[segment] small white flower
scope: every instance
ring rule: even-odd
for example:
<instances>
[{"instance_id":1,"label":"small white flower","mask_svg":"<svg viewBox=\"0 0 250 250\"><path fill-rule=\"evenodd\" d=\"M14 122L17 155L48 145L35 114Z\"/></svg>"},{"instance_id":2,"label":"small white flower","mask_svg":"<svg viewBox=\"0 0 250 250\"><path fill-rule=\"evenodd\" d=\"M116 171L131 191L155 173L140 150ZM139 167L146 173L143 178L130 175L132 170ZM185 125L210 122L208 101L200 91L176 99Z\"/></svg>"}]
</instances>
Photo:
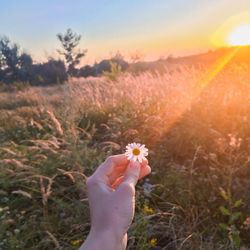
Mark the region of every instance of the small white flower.
<instances>
[{"instance_id":1,"label":"small white flower","mask_svg":"<svg viewBox=\"0 0 250 250\"><path fill-rule=\"evenodd\" d=\"M148 150L145 146L138 143L131 143L126 146L126 150L125 154L130 161L134 162L138 160L141 164L142 160L146 160L146 156L148 155Z\"/></svg>"},{"instance_id":2,"label":"small white flower","mask_svg":"<svg viewBox=\"0 0 250 250\"><path fill-rule=\"evenodd\" d=\"M14 229L14 233L16 234L20 233L20 230L18 229Z\"/></svg>"}]
</instances>

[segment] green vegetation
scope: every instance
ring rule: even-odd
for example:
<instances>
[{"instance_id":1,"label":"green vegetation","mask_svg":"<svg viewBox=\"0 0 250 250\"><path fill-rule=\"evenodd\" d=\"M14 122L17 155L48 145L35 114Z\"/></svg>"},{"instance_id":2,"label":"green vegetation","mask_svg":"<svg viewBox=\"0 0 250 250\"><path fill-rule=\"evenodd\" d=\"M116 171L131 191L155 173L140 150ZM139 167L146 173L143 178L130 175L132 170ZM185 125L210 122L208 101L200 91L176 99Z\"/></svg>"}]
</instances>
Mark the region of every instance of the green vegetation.
<instances>
[{"instance_id":1,"label":"green vegetation","mask_svg":"<svg viewBox=\"0 0 250 250\"><path fill-rule=\"evenodd\" d=\"M103 75L109 80L113 81L117 81L117 79L121 74L121 66L119 65L115 62L110 61L110 68L111 68L110 72L108 71L103 71Z\"/></svg>"},{"instance_id":2,"label":"green vegetation","mask_svg":"<svg viewBox=\"0 0 250 250\"><path fill-rule=\"evenodd\" d=\"M18 45L14 43L12 44L8 38L2 37L0 40L0 89L3 91L12 91L26 85L49 85L60 84L66 81L67 78L66 69L63 61L50 58L47 62L43 63L34 64L31 56L21 51ZM14 86L16 85L20 86L17 88Z\"/></svg>"},{"instance_id":3,"label":"green vegetation","mask_svg":"<svg viewBox=\"0 0 250 250\"><path fill-rule=\"evenodd\" d=\"M136 214L128 235L128 249L236 249L240 246L249 246L250 222L250 161L249 157L250 137L249 68L245 65L230 64L225 68L203 88L203 82L211 73L210 68L179 67L175 70L161 74L147 72L137 76L122 74L115 83L104 78L83 79L52 87L31 87L21 92L0 93L0 249L78 249L88 234L90 223L88 204L84 181L108 155L124 152L127 143L135 141L145 144L149 149L149 162L153 171L151 175L138 183L136 194Z\"/></svg>"},{"instance_id":4,"label":"green vegetation","mask_svg":"<svg viewBox=\"0 0 250 250\"><path fill-rule=\"evenodd\" d=\"M33 63L32 57L26 53L22 52L20 48L16 43L12 43L7 37L0 37L0 92L20 90L26 86L43 86L63 84L70 77L74 77L76 78L93 76L95 77L102 76L104 71L110 80L114 79L115 80L120 73L128 68L128 64L119 52L119 50L114 56L109 59L105 59L98 63L95 63L93 66L87 65L80 67L79 66L81 59L86 54L87 50L77 50L82 36L75 33L70 29L66 30L65 34L57 33L57 38L61 44L62 50L56 50L63 58L59 60L50 57L47 62L41 63Z\"/></svg>"}]
</instances>

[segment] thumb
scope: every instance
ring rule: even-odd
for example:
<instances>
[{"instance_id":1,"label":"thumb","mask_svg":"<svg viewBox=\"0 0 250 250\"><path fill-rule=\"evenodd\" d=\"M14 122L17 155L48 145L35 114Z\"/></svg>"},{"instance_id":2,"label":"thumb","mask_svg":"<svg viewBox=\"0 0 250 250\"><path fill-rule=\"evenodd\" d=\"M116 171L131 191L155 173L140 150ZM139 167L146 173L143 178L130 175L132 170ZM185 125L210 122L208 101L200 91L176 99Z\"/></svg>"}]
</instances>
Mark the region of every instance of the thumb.
<instances>
[{"instance_id":1,"label":"thumb","mask_svg":"<svg viewBox=\"0 0 250 250\"><path fill-rule=\"evenodd\" d=\"M140 163L136 161L137 162L130 162L126 170L124 177L123 183L126 182L124 183L133 184L131 185L135 186L139 178L140 170Z\"/></svg>"}]
</instances>

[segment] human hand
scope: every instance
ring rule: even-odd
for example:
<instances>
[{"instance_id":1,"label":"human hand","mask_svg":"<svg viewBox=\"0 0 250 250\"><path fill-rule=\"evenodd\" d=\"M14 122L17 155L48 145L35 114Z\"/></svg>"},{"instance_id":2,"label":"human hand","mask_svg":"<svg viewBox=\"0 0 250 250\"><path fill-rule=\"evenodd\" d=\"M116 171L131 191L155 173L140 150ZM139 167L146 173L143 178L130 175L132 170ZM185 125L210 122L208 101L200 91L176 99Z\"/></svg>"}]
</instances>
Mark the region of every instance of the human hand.
<instances>
[{"instance_id":1,"label":"human hand","mask_svg":"<svg viewBox=\"0 0 250 250\"><path fill-rule=\"evenodd\" d=\"M91 217L91 230L89 236L80 249L101 249L105 250L106 249L110 250L125 249L127 242L127 231L134 217L135 199L135 186L138 180L149 174L151 171L147 161L143 161L141 164L138 162L132 162L128 161L126 156L122 154L108 157L98 168L92 176L87 179L87 187Z\"/></svg>"}]
</instances>

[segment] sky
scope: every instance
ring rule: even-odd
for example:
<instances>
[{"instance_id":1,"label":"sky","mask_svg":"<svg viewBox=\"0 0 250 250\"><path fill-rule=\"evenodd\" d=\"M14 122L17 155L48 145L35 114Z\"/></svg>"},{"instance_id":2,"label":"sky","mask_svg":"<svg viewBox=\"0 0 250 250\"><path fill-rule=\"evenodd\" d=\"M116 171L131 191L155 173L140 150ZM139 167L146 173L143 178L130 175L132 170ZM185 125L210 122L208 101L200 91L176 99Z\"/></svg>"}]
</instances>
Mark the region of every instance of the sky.
<instances>
[{"instance_id":1,"label":"sky","mask_svg":"<svg viewBox=\"0 0 250 250\"><path fill-rule=\"evenodd\" d=\"M60 57L56 51L61 46L55 34L63 33L69 28L82 36L79 48L88 50L87 54L82 63L91 63L109 57L119 51L127 58L137 51L144 56L146 60L156 59L160 57L165 57L170 54L177 55L183 55L226 45L226 38L227 34L235 25L250 22L250 0L124 0L4 0L0 0L0 36L5 35L12 41L18 43L24 51L31 54L36 61L44 60L51 56L56 58Z\"/></svg>"}]
</instances>

